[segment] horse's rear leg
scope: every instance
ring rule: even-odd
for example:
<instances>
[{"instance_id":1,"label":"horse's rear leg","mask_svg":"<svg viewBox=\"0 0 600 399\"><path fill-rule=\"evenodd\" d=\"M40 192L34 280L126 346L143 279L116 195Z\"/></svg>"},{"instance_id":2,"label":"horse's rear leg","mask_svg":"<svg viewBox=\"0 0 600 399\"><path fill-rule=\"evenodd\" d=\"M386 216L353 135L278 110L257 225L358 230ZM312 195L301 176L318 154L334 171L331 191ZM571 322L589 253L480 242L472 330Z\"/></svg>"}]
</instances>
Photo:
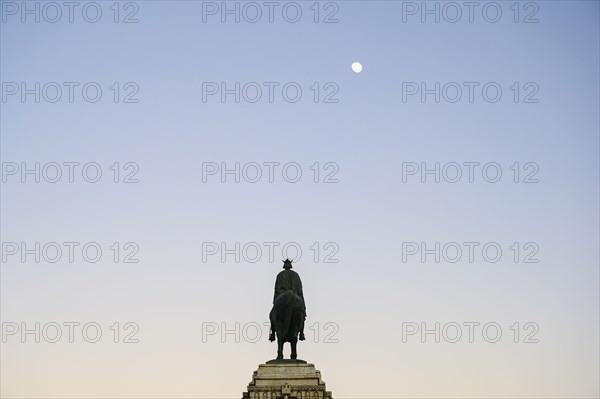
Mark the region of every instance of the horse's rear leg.
<instances>
[{"instance_id":1,"label":"horse's rear leg","mask_svg":"<svg viewBox=\"0 0 600 399\"><path fill-rule=\"evenodd\" d=\"M280 339L277 340L278 344L278 350L277 359L283 359L283 341Z\"/></svg>"},{"instance_id":2,"label":"horse's rear leg","mask_svg":"<svg viewBox=\"0 0 600 399\"><path fill-rule=\"evenodd\" d=\"M290 342L291 348L291 359L297 359L297 341L298 340L294 339Z\"/></svg>"}]
</instances>

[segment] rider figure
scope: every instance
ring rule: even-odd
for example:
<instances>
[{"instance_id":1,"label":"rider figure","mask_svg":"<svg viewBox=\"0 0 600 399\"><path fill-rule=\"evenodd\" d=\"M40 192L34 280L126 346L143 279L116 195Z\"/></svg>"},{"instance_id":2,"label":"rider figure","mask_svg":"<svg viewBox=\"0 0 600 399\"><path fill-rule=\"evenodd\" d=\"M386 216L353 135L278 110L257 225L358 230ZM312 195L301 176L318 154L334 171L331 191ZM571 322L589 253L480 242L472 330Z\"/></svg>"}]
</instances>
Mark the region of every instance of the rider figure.
<instances>
[{"instance_id":1,"label":"rider figure","mask_svg":"<svg viewBox=\"0 0 600 399\"><path fill-rule=\"evenodd\" d=\"M277 275L275 286L273 304L278 296L285 291L290 290L302 299L302 310L304 315L299 335L299 340L305 340L304 329L304 321L306 317L306 306L305 306L302 288L302 283L300 277L296 272L292 270L292 261L286 259L283 266L284 270Z\"/></svg>"}]
</instances>

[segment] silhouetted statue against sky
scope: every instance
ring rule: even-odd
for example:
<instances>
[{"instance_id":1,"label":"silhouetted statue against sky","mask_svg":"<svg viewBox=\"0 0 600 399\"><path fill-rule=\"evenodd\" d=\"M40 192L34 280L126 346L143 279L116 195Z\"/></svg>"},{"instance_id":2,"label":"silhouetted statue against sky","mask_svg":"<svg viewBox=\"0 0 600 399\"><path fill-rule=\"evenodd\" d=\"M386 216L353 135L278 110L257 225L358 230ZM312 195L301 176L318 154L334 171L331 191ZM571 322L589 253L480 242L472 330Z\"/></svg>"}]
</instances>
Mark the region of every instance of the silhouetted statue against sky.
<instances>
[{"instance_id":1,"label":"silhouetted statue against sky","mask_svg":"<svg viewBox=\"0 0 600 399\"><path fill-rule=\"evenodd\" d=\"M291 346L291 359L297 359L296 346L298 339L305 340L304 331L304 323L306 316L306 310L302 288L302 283L300 277L296 272L292 270L292 262L288 259L286 259L283 266L284 270L277 275L273 302L273 307L270 313L271 331L269 340L274 341L276 335L278 343L278 352L277 359L283 359L283 344L288 341Z\"/></svg>"}]
</instances>

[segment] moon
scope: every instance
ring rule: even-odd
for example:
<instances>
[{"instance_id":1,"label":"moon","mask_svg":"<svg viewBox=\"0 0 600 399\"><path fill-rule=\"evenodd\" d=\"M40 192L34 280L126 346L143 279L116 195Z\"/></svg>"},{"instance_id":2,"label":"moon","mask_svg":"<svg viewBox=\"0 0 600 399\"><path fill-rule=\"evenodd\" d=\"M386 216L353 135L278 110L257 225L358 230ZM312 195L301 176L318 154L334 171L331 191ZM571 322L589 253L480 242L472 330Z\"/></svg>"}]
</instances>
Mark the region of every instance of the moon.
<instances>
[{"instance_id":1,"label":"moon","mask_svg":"<svg viewBox=\"0 0 600 399\"><path fill-rule=\"evenodd\" d=\"M357 73L357 74L361 72L363 68L361 64L362 63L357 62L353 62L355 63L352 63L351 67L353 71L353 72Z\"/></svg>"}]
</instances>

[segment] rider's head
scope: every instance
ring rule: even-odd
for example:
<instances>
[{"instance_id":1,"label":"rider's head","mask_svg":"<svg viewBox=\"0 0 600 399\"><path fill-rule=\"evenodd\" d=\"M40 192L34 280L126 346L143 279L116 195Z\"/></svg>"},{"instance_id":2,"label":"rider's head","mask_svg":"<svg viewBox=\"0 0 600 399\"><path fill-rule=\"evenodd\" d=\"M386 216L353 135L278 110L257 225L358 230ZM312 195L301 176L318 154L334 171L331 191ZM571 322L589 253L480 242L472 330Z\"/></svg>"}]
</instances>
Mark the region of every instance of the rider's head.
<instances>
[{"instance_id":1,"label":"rider's head","mask_svg":"<svg viewBox=\"0 0 600 399\"><path fill-rule=\"evenodd\" d=\"M292 261L291 261L288 259L287 258L284 262L283 268L286 269L291 269L292 267Z\"/></svg>"}]
</instances>

